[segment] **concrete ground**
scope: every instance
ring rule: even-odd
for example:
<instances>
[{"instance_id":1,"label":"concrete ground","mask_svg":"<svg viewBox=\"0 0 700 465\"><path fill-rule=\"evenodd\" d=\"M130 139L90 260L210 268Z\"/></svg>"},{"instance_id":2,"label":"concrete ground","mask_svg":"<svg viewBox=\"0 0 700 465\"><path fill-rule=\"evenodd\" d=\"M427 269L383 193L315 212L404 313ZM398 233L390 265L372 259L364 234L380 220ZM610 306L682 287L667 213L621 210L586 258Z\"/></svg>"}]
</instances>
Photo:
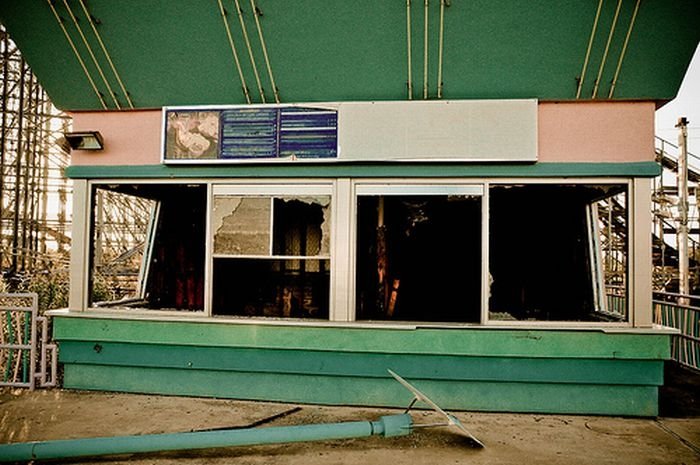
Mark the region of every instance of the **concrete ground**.
<instances>
[{"instance_id":1,"label":"concrete ground","mask_svg":"<svg viewBox=\"0 0 700 465\"><path fill-rule=\"evenodd\" d=\"M409 436L386 439L378 437L310 443L228 448L69 460L61 463L135 464L140 465L183 464L377 464L388 465L411 464L521 464L525 463L570 464L700 464L700 417L643 419L612 417L456 412L457 416L471 432L487 446L483 449L474 449L463 437L443 428L420 429ZM0 389L0 443L103 436L189 431L199 429L249 425L298 406L289 404L60 390L27 391ZM385 409L300 405L300 409L258 427L377 419L382 415L403 413L397 410ZM438 417L426 411L413 412L414 423L438 422Z\"/></svg>"}]
</instances>

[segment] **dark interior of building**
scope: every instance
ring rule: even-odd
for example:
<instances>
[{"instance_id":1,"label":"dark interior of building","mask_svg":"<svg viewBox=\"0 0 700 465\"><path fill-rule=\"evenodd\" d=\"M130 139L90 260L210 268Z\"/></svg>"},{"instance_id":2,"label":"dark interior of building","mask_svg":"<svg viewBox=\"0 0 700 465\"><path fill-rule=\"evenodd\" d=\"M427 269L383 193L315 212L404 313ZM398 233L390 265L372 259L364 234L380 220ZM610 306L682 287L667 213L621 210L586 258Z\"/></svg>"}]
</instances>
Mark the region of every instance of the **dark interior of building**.
<instances>
[{"instance_id":1,"label":"dark interior of building","mask_svg":"<svg viewBox=\"0 0 700 465\"><path fill-rule=\"evenodd\" d=\"M452 322L478 322L480 317L481 285L481 197L460 196L362 196L358 202L356 301L357 320L386 320Z\"/></svg>"}]
</instances>

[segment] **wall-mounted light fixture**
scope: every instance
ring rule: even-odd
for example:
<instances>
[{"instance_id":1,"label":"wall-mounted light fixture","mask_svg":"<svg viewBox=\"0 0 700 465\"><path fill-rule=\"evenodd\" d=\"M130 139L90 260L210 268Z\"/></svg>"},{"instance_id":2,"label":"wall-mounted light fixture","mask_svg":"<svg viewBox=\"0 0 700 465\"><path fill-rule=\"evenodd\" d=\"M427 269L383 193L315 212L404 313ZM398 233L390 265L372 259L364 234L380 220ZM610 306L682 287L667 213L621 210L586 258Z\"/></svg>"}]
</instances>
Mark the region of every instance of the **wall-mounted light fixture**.
<instances>
[{"instance_id":1,"label":"wall-mounted light fixture","mask_svg":"<svg viewBox=\"0 0 700 465\"><path fill-rule=\"evenodd\" d=\"M65 133L64 136L71 148L75 150L104 150L104 143L102 135L97 131L84 131L80 132Z\"/></svg>"}]
</instances>

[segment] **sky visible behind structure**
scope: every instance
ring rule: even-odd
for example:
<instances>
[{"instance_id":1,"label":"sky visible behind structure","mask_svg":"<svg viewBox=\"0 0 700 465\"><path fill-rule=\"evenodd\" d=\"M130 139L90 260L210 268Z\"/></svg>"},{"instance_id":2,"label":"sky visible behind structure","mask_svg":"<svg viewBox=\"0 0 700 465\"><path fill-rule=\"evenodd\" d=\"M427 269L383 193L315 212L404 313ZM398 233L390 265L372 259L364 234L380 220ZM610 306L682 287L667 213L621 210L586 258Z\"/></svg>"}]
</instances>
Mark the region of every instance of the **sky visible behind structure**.
<instances>
[{"instance_id":1,"label":"sky visible behind structure","mask_svg":"<svg viewBox=\"0 0 700 465\"><path fill-rule=\"evenodd\" d=\"M656 111L656 135L676 145L679 131L675 127L679 117L685 117L689 120L688 131L688 151L700 157L700 44L695 53L676 98ZM696 166L700 164L700 160L691 160Z\"/></svg>"}]
</instances>

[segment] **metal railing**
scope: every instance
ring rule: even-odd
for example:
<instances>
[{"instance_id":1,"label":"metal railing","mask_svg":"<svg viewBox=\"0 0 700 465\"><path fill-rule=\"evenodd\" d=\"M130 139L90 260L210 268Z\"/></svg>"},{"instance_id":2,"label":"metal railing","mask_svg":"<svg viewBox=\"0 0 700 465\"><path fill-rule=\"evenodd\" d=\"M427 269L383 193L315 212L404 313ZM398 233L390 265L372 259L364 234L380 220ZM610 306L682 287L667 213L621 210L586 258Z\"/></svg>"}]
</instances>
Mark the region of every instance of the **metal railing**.
<instances>
[{"instance_id":1,"label":"metal railing","mask_svg":"<svg viewBox=\"0 0 700 465\"><path fill-rule=\"evenodd\" d=\"M48 319L38 314L38 297L36 293L20 293L12 294L0 293L0 386L25 387L33 390L36 386L43 387L51 387L56 386L57 378L57 346L49 341Z\"/></svg>"},{"instance_id":2,"label":"metal railing","mask_svg":"<svg viewBox=\"0 0 700 465\"><path fill-rule=\"evenodd\" d=\"M700 296L696 296L663 292L654 292L654 321L658 324L679 329L681 333L672 337L671 346L671 355L672 359L685 366L700 372Z\"/></svg>"},{"instance_id":3,"label":"metal railing","mask_svg":"<svg viewBox=\"0 0 700 465\"><path fill-rule=\"evenodd\" d=\"M605 312L600 312L607 314L620 320L626 319L627 315L627 291L625 286L615 285L606 285L606 308Z\"/></svg>"},{"instance_id":4,"label":"metal railing","mask_svg":"<svg viewBox=\"0 0 700 465\"><path fill-rule=\"evenodd\" d=\"M655 136L655 147L659 154L671 157L676 162L678 158L679 149L678 145L671 142L658 136ZM692 153L688 152L689 160L689 168L696 171L696 172L700 171L697 167L700 166L700 157Z\"/></svg>"}]
</instances>

